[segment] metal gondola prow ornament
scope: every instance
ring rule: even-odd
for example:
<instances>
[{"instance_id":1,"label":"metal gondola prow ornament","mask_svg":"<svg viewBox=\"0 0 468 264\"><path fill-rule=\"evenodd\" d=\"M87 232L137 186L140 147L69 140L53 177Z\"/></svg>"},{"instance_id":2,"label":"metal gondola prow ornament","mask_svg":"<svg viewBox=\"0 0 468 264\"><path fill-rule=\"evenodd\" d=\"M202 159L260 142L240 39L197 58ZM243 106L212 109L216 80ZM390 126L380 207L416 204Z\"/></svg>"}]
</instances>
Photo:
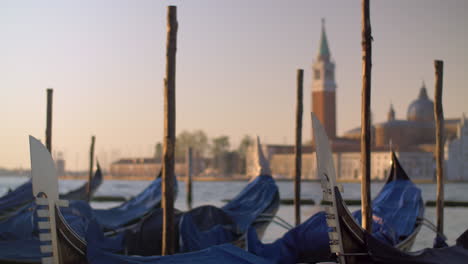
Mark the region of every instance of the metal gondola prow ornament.
<instances>
[{"instance_id":1,"label":"metal gondola prow ornament","mask_svg":"<svg viewBox=\"0 0 468 264\"><path fill-rule=\"evenodd\" d=\"M329 233L330 247L330 251L336 254L340 264L345 264L344 252L341 231L340 222L339 222L337 205L335 197L335 192L342 192L342 187L337 185L336 180L336 175L333 158L328 138L324 129L320 122L315 115L311 113L313 131L313 135L316 146L317 172L320 179L323 192L323 201L325 201L326 220L327 226L333 230Z\"/></svg>"},{"instance_id":2,"label":"metal gondola prow ornament","mask_svg":"<svg viewBox=\"0 0 468 264\"><path fill-rule=\"evenodd\" d=\"M256 139L254 147L254 153L253 157L254 161L253 166L253 171L251 180L255 179L257 177L255 176L264 175L271 175L271 170L270 165L263 152L263 149L260 140L259 136L257 136Z\"/></svg>"},{"instance_id":3,"label":"metal gondola prow ornament","mask_svg":"<svg viewBox=\"0 0 468 264\"><path fill-rule=\"evenodd\" d=\"M38 207L37 211L37 215L39 219L38 224L38 228L40 233L39 237L43 245L40 246L41 253L45 255L42 259L42 264L59 264L60 262L56 224L56 213L55 211L58 206L64 207L68 207L68 201L64 200L59 200L58 181L55 165L50 153L44 145L40 141L29 135L32 180L33 186L33 193Z\"/></svg>"}]
</instances>

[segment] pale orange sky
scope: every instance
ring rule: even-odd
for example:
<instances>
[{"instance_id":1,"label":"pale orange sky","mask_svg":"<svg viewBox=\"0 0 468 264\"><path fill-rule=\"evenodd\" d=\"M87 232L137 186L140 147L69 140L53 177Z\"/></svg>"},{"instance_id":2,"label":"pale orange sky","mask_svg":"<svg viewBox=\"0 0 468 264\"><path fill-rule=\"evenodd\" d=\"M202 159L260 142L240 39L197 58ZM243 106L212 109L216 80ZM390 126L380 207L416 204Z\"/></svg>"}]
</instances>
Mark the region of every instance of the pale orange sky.
<instances>
[{"instance_id":1,"label":"pale orange sky","mask_svg":"<svg viewBox=\"0 0 468 264\"><path fill-rule=\"evenodd\" d=\"M0 64L2 95L0 110L3 127L0 139L0 168L29 167L28 134L44 140L45 128L46 87L54 87L53 149L64 153L68 169L86 169L91 134L97 135L96 152L103 164L122 156L152 156L154 143L161 140L163 132L163 85L165 58L166 4L177 4L179 25L177 63L177 131L203 129L210 137L229 135L232 145L236 147L243 134L260 135L265 143L294 143L295 84L296 69L305 69L304 96L304 140L310 140L310 120L311 66L318 50L321 17L326 18L326 27L332 57L336 62L338 126L338 134L360 125L361 58L360 35L360 1L319 1L299 0L293 1L224 1L208 0L192 1L132 1L128 0L44 1L0 1ZM373 47L372 103L374 122L384 121L391 101L400 120L406 118L406 108L417 95L423 79L426 83L429 96L433 97L433 59L445 60L444 89L444 109L446 117L458 117L468 110L467 98L468 38L466 33L468 2L462 0L452 1L421 0L409 1L371 1L371 20L374 40Z\"/></svg>"}]
</instances>

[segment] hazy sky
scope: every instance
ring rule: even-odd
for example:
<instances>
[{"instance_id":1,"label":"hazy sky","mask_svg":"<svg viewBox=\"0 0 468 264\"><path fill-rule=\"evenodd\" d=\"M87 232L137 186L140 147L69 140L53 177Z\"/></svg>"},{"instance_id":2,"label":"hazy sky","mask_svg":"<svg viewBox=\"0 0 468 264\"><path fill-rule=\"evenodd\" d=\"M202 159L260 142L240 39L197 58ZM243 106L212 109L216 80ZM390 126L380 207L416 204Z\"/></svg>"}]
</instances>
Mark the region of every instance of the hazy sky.
<instances>
[{"instance_id":1,"label":"hazy sky","mask_svg":"<svg viewBox=\"0 0 468 264\"><path fill-rule=\"evenodd\" d=\"M211 137L222 135L230 135L232 145L236 146L243 134L260 135L265 143L293 143L294 137L296 69L305 68L304 141L311 138L310 126L311 66L318 50L321 17L326 18L326 27L332 58L336 61L338 134L360 125L361 57L361 26L360 1L263 0L195 1L118 0L44 1L2 0L0 4L0 80L1 92L0 115L2 127L0 139L0 167L29 167L28 134L44 139L45 129L46 87L54 87L53 149L64 153L68 169L86 169L91 134L97 135L96 151L105 164L115 157L125 156L152 155L154 145L163 136L163 81L165 69L166 4L178 5L177 98L177 131L203 129ZM433 98L434 74L433 59L445 60L444 85L444 109L446 117L458 117L468 110L468 52L467 16L468 0L371 1L371 18L373 37L372 108L375 123L384 121L391 101L395 107L397 118L405 119L408 104L417 97L422 80L426 82L429 94Z\"/></svg>"}]
</instances>

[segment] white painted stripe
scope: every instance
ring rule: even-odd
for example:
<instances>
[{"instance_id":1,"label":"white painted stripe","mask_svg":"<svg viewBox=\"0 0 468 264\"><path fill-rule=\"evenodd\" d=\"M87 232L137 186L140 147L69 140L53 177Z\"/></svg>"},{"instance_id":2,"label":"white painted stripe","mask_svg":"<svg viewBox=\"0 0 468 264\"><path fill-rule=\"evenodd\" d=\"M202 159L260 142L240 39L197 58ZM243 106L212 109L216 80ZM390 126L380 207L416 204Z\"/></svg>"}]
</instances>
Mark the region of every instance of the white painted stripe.
<instances>
[{"instance_id":1,"label":"white painted stripe","mask_svg":"<svg viewBox=\"0 0 468 264\"><path fill-rule=\"evenodd\" d=\"M51 241L52 239L52 237L50 233L40 233L39 236L40 240L43 241Z\"/></svg>"},{"instance_id":2,"label":"white painted stripe","mask_svg":"<svg viewBox=\"0 0 468 264\"><path fill-rule=\"evenodd\" d=\"M53 261L53 257L44 257L41 262L43 263L41 264L51 264L55 263Z\"/></svg>"},{"instance_id":3,"label":"white painted stripe","mask_svg":"<svg viewBox=\"0 0 468 264\"><path fill-rule=\"evenodd\" d=\"M327 225L329 227L337 227L337 221L334 219L326 219Z\"/></svg>"},{"instance_id":4,"label":"white painted stripe","mask_svg":"<svg viewBox=\"0 0 468 264\"><path fill-rule=\"evenodd\" d=\"M52 245L41 245L40 247L40 251L43 253L51 253L53 252Z\"/></svg>"},{"instance_id":5,"label":"white painted stripe","mask_svg":"<svg viewBox=\"0 0 468 264\"><path fill-rule=\"evenodd\" d=\"M38 212L37 213L38 217L47 217L51 216L49 214L49 210L45 209L40 209L36 211Z\"/></svg>"},{"instance_id":6,"label":"white painted stripe","mask_svg":"<svg viewBox=\"0 0 468 264\"><path fill-rule=\"evenodd\" d=\"M46 221L39 221L38 223L39 229L51 229L51 225L50 222Z\"/></svg>"},{"instance_id":7,"label":"white painted stripe","mask_svg":"<svg viewBox=\"0 0 468 264\"><path fill-rule=\"evenodd\" d=\"M329 232L328 235L329 235L329 239L332 240L338 240L339 238L339 237L338 233L334 232Z\"/></svg>"},{"instance_id":8,"label":"white painted stripe","mask_svg":"<svg viewBox=\"0 0 468 264\"><path fill-rule=\"evenodd\" d=\"M49 205L48 199L46 198L36 198L36 204L39 205Z\"/></svg>"},{"instance_id":9,"label":"white painted stripe","mask_svg":"<svg viewBox=\"0 0 468 264\"><path fill-rule=\"evenodd\" d=\"M323 200L326 201L333 202L332 195L328 194L330 193L323 192Z\"/></svg>"},{"instance_id":10,"label":"white painted stripe","mask_svg":"<svg viewBox=\"0 0 468 264\"><path fill-rule=\"evenodd\" d=\"M329 219L336 219L336 218L334 214L326 214L326 218Z\"/></svg>"},{"instance_id":11,"label":"white painted stripe","mask_svg":"<svg viewBox=\"0 0 468 264\"><path fill-rule=\"evenodd\" d=\"M340 246L338 245L330 245L330 249L331 253L341 253Z\"/></svg>"},{"instance_id":12,"label":"white painted stripe","mask_svg":"<svg viewBox=\"0 0 468 264\"><path fill-rule=\"evenodd\" d=\"M57 203L58 206L61 207L68 207L69 205L69 201L67 200L58 200Z\"/></svg>"}]
</instances>

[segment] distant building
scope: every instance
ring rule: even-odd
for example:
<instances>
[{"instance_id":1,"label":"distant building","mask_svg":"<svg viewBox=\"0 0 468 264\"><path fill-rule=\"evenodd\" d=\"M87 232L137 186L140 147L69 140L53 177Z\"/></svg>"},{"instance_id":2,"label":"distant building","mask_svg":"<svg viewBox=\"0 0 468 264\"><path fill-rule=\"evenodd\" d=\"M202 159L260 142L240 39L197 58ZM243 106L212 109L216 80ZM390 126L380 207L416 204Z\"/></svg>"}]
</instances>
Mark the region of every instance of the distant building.
<instances>
[{"instance_id":1,"label":"distant building","mask_svg":"<svg viewBox=\"0 0 468 264\"><path fill-rule=\"evenodd\" d=\"M161 162L161 158L124 158L112 163L110 167L110 175L117 177L155 177L160 171L162 167ZM176 176L186 176L186 167L185 158L181 159L175 159L175 172ZM195 158L193 161L193 170L194 176L200 173L205 167L205 163L203 159L199 159Z\"/></svg>"},{"instance_id":2,"label":"distant building","mask_svg":"<svg viewBox=\"0 0 468 264\"><path fill-rule=\"evenodd\" d=\"M324 20L322 18L322 27L319 52L317 58L312 67L313 72L312 85L312 112L314 112L323 125L326 132L330 139L334 139L336 136L336 88L337 86L335 80L335 63L332 61L325 30Z\"/></svg>"},{"instance_id":3,"label":"distant building","mask_svg":"<svg viewBox=\"0 0 468 264\"><path fill-rule=\"evenodd\" d=\"M374 139L373 142L377 147L384 147L391 143L395 148L411 146L435 145L435 132L434 109L433 103L428 97L426 88L424 83L423 83L418 96L408 107L406 120L399 120L395 119L395 111L391 104L388 114L387 121L373 125L372 130ZM459 118L453 119L445 119L444 126L444 132L447 139L451 140L457 137L457 129L460 122ZM357 127L344 133L343 138L358 140L360 139L361 128Z\"/></svg>"},{"instance_id":4,"label":"distant building","mask_svg":"<svg viewBox=\"0 0 468 264\"><path fill-rule=\"evenodd\" d=\"M387 117L387 121L373 125L371 124L372 145L371 166L371 178L382 180L386 178L390 168L391 148L395 149L397 155L403 167L412 179L434 180L435 174L435 163L434 159L435 137L434 104L428 97L424 81L417 97L408 107L406 120L397 120L393 106L391 104ZM336 99L335 62L332 60L323 20L322 27L319 52L313 64L312 91L312 110L322 124L329 138L332 151L338 179L349 180L357 180L361 178L360 147L361 128L357 127L344 133L342 137L336 136ZM468 127L464 118L445 119L444 130L446 140L446 177L450 180L468 180ZM294 174L294 146L288 145L263 145L266 158L270 161L273 176L280 178L291 178ZM307 179L316 179L315 149L313 145L303 146L302 165L302 178ZM253 167L247 155L247 172Z\"/></svg>"},{"instance_id":5,"label":"distant building","mask_svg":"<svg viewBox=\"0 0 468 264\"><path fill-rule=\"evenodd\" d=\"M456 138L447 141L446 146L445 155L446 153L446 178L450 180L464 181L468 181L468 123L466 118L463 114L461 121L458 125L457 134Z\"/></svg>"},{"instance_id":6,"label":"distant building","mask_svg":"<svg viewBox=\"0 0 468 264\"><path fill-rule=\"evenodd\" d=\"M434 175L434 161L433 154L429 152L422 152L418 150L408 150L402 151L397 151L396 153L403 167L411 177L413 179L433 179ZM332 145L333 157L336 170L337 178L341 180L359 180L361 176L360 151L355 149L355 150L343 148L339 145ZM288 153L284 152L280 153L276 152L278 145L266 145L263 153L275 153L271 155L265 155L270 162L272 173L275 178L289 179L293 177L295 169L295 158L293 150ZM389 149L379 149L375 148L372 152L371 159L371 176L373 180L383 180L387 177L390 170L391 162L391 153ZM316 180L318 179L316 171L316 157L315 148L311 146L304 146L302 157L302 178ZM247 160L252 159L252 152L248 151ZM248 170L252 170L252 163L247 162ZM285 149L289 147L285 146L281 147Z\"/></svg>"},{"instance_id":7,"label":"distant building","mask_svg":"<svg viewBox=\"0 0 468 264\"><path fill-rule=\"evenodd\" d=\"M62 152L59 152L55 160L56 168L58 177L59 176L64 176L66 174L65 169L65 160L64 160Z\"/></svg>"},{"instance_id":8,"label":"distant building","mask_svg":"<svg viewBox=\"0 0 468 264\"><path fill-rule=\"evenodd\" d=\"M110 165L110 175L117 177L127 177L131 176L146 177L155 177L159 172L161 168L161 160L152 158L122 158L115 162ZM177 161L175 166L177 168Z\"/></svg>"},{"instance_id":9,"label":"distant building","mask_svg":"<svg viewBox=\"0 0 468 264\"><path fill-rule=\"evenodd\" d=\"M226 152L216 157L217 171L217 176L230 177L234 175L238 175L242 169L242 165L239 153L235 152Z\"/></svg>"}]
</instances>

